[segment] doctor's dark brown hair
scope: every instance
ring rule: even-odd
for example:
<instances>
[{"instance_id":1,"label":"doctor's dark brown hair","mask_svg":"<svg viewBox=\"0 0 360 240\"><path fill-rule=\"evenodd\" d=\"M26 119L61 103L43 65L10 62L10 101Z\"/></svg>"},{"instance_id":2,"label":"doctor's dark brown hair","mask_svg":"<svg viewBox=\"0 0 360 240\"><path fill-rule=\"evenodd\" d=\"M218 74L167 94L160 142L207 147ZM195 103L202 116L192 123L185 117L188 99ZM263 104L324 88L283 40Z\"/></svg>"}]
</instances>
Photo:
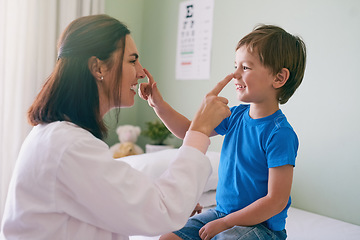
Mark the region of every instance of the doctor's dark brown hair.
<instances>
[{"instance_id":1,"label":"doctor's dark brown hair","mask_svg":"<svg viewBox=\"0 0 360 240\"><path fill-rule=\"evenodd\" d=\"M245 46L249 52L258 54L261 63L275 74L279 73L282 68L288 68L290 75L287 81L278 91L278 100L280 104L285 104L294 93L301 83L304 75L306 62L306 48L305 44L301 38L290 34L280 27L271 25L258 25L254 30L239 41L237 45L236 50L243 46Z\"/></svg>"},{"instance_id":2,"label":"doctor's dark brown hair","mask_svg":"<svg viewBox=\"0 0 360 240\"><path fill-rule=\"evenodd\" d=\"M107 131L106 127L100 114L99 101L99 95L96 80L89 70L88 63L89 58L94 56L105 62L108 68L115 67L117 75L111 84L111 88L113 92L108 92L108 96L112 98L115 103L119 103L121 98L120 93L122 65L125 43L125 36L131 33L126 26L117 20L106 15L94 15L79 18L70 23L61 36L58 43L58 59L52 73L46 81L43 87L30 108L28 112L28 121L34 126L43 123L49 123L57 121L69 121L89 131L96 137L101 139L106 135ZM122 51L120 60L113 60L112 55L119 47Z\"/></svg>"}]
</instances>

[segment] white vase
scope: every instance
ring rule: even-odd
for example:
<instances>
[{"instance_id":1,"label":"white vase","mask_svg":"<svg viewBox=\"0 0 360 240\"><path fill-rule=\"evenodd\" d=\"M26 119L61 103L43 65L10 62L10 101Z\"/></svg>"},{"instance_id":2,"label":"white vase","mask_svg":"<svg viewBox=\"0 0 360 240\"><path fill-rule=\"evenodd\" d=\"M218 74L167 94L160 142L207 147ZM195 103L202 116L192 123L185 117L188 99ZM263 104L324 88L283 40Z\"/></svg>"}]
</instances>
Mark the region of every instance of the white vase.
<instances>
[{"instance_id":1,"label":"white vase","mask_svg":"<svg viewBox=\"0 0 360 240\"><path fill-rule=\"evenodd\" d=\"M146 144L145 149L146 147L146 153L150 153L159 151L163 150L175 148L173 146L169 145L158 145Z\"/></svg>"}]
</instances>

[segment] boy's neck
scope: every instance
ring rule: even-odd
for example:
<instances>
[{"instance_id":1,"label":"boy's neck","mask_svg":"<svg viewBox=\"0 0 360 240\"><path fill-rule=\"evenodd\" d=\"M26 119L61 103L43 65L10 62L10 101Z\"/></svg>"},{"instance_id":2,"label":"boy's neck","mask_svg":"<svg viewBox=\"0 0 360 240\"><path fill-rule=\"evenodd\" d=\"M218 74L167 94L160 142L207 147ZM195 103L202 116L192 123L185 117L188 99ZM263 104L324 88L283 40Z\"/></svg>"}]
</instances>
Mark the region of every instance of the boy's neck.
<instances>
[{"instance_id":1,"label":"boy's neck","mask_svg":"<svg viewBox=\"0 0 360 240\"><path fill-rule=\"evenodd\" d=\"M267 103L257 104L251 103L250 106L249 114L252 119L256 119L263 118L269 116L273 114L280 109L278 103L270 103L271 102Z\"/></svg>"}]
</instances>

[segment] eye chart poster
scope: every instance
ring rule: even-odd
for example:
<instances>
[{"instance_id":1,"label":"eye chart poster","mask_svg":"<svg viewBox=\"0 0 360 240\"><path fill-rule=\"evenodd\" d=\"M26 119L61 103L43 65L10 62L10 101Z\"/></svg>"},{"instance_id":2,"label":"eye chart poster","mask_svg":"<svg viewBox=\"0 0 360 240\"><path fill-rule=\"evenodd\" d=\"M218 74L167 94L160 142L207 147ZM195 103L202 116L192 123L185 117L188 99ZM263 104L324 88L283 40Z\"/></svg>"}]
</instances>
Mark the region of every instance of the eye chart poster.
<instances>
[{"instance_id":1,"label":"eye chart poster","mask_svg":"<svg viewBox=\"0 0 360 240\"><path fill-rule=\"evenodd\" d=\"M189 0L180 3L179 10L177 48L176 59L176 79L181 80L193 80L210 79L210 70L211 50L212 36L213 14L214 0Z\"/></svg>"}]
</instances>

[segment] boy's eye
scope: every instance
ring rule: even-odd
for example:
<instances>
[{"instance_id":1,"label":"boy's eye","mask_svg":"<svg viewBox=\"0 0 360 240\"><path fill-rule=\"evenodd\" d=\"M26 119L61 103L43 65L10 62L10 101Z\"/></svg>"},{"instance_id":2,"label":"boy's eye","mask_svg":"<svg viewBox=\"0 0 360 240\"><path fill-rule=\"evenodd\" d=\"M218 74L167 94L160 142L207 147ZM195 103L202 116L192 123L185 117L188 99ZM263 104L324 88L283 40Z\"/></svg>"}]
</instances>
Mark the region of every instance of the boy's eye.
<instances>
[{"instance_id":1,"label":"boy's eye","mask_svg":"<svg viewBox=\"0 0 360 240\"><path fill-rule=\"evenodd\" d=\"M243 70L249 70L250 68L244 65L241 66ZM233 67L236 69L238 69L238 66L236 65Z\"/></svg>"}]
</instances>

